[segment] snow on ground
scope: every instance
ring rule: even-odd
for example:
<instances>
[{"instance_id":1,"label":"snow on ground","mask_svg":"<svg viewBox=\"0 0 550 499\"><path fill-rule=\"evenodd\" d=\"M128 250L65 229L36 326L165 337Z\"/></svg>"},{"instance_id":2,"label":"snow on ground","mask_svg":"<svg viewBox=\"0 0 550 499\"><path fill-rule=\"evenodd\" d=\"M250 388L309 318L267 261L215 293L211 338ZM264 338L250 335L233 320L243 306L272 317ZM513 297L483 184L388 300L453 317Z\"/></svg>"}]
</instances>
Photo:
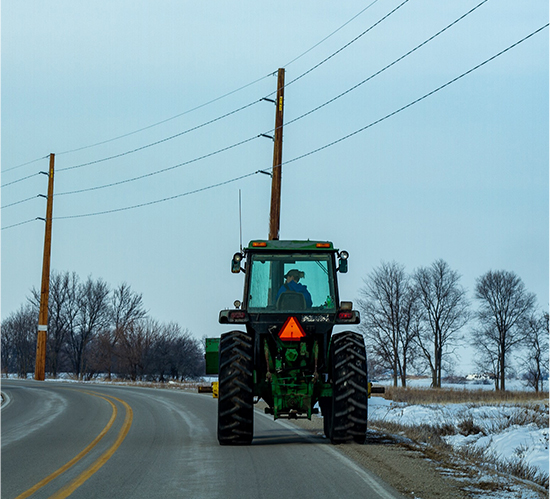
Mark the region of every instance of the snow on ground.
<instances>
[{"instance_id":1,"label":"snow on ground","mask_svg":"<svg viewBox=\"0 0 550 499\"><path fill-rule=\"evenodd\" d=\"M403 403L397 403L378 397L372 397L369 401L369 421L382 420L412 426L422 423L441 427L447 425L451 425L460 430L466 424L471 428L480 429L474 434L458 434L442 437L447 443L457 449L469 446L484 452L486 456L496 457L499 461L513 463L519 462L537 469L541 475L549 475L549 448L548 405L543 403L521 404L443 404L410 405Z\"/></svg>"},{"instance_id":2,"label":"snow on ground","mask_svg":"<svg viewBox=\"0 0 550 499\"><path fill-rule=\"evenodd\" d=\"M458 390L463 389L486 390L494 390L494 382L487 379L482 381L478 380L469 380L463 379L462 382L450 382L443 378L442 383L442 388L446 388ZM407 377L407 386L415 388L430 388L431 384L431 378L426 376L420 377ZM526 381L518 379L506 379L506 389L510 391L523 391L532 390L532 388L528 387ZM393 378L385 378L374 381L375 380L369 380L378 385L393 386ZM545 380L545 389L547 389L547 383Z\"/></svg>"}]
</instances>

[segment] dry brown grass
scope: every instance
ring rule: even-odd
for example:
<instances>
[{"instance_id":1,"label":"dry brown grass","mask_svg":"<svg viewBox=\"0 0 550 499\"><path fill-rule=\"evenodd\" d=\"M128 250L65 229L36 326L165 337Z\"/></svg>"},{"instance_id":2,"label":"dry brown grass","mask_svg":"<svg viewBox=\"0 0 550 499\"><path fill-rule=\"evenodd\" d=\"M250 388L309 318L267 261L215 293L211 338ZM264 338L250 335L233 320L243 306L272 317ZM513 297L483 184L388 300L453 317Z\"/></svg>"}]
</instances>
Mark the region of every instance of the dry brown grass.
<instances>
[{"instance_id":1,"label":"dry brown grass","mask_svg":"<svg viewBox=\"0 0 550 499\"><path fill-rule=\"evenodd\" d=\"M476 466L487 467L500 473L517 477L524 480L528 480L548 489L548 474L542 473L536 468L518 460L503 461L489 453L466 445L463 449L452 448L444 440L445 436L459 434L466 435L486 434L486 432L472 417L466 415L454 425L449 423L439 424L431 424L424 422L415 425L403 424L393 421L378 420L372 421L371 427L395 435L400 435L408 438L413 446L419 446L428 457L450 464L457 458ZM507 419L499 423L495 422L491 428L485 428L491 432L498 432L512 425L525 425L533 423L540 427L548 427L548 413L539 409L541 404L548 406L548 392L540 393L519 391L499 392L488 390L411 388L386 387L384 398L397 402L420 405L461 403L475 405L485 405L504 404L516 406L517 410Z\"/></svg>"},{"instance_id":2,"label":"dry brown grass","mask_svg":"<svg viewBox=\"0 0 550 499\"><path fill-rule=\"evenodd\" d=\"M549 478L547 473L540 472L535 466L531 466L519 460L502 460L497 456L480 449L466 446L460 449L454 448L445 442L443 437L458 433L467 434L485 433L472 422L465 420L456 428L451 424L437 425L424 424L414 425L406 425L390 421L376 420L370 426L371 428L410 439L408 443L402 441L403 445L422 451L427 457L443 463L450 468L460 466L459 462L472 464L478 470L483 468L493 470L499 473L513 476L523 480L528 480L548 490L549 484Z\"/></svg>"},{"instance_id":3,"label":"dry brown grass","mask_svg":"<svg viewBox=\"0 0 550 499\"><path fill-rule=\"evenodd\" d=\"M499 391L479 389L478 390L466 389L455 389L443 388L439 389L425 388L414 388L386 387L385 390L384 398L390 400L397 402L403 402L409 404L438 404L461 403L485 403L489 404L500 403L521 403L537 401L544 401L548 404L549 392L541 392L537 393L528 391Z\"/></svg>"}]
</instances>

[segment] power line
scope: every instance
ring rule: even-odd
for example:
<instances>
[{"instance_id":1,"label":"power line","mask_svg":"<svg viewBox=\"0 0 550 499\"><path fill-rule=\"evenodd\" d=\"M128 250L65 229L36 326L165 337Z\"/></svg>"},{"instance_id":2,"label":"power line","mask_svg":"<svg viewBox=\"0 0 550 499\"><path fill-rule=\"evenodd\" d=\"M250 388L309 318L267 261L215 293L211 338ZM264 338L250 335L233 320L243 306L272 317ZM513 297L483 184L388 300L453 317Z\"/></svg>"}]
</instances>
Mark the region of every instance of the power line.
<instances>
[{"instance_id":1,"label":"power line","mask_svg":"<svg viewBox=\"0 0 550 499\"><path fill-rule=\"evenodd\" d=\"M404 0L403 2L368 28L361 33L349 42L317 64L308 70L286 84L285 87L287 87L313 71L344 50L362 37L376 27L406 4L410 0Z\"/></svg>"},{"instance_id":2,"label":"power line","mask_svg":"<svg viewBox=\"0 0 550 499\"><path fill-rule=\"evenodd\" d=\"M484 0L448 25L397 59L380 70L349 89L319 106L284 124L287 125L293 123L309 115L350 92L383 72L419 49L446 31L472 13L489 0ZM127 183L149 177L187 165L236 147L255 139L266 134L260 134L240 142L213 152L176 165L143 175L120 181L98 186L72 191L58 193L57 196L69 195L107 188ZM396 114L425 98L432 94L428 94L418 100L371 124L366 127L367 128ZM433 92L434 93L445 87L441 87ZM361 130L349 135L351 136L361 131ZM294 159L287 162L288 163L297 160ZM345 140L346 137L339 140Z\"/></svg>"},{"instance_id":3,"label":"power line","mask_svg":"<svg viewBox=\"0 0 550 499\"><path fill-rule=\"evenodd\" d=\"M99 186L60 193L56 195L68 195L86 192L115 186L145 178L183 166L245 143L258 137L258 135L246 140L204 156L167 168L136 177ZM98 160L57 170L64 171L79 168L111 159L117 158L158 144L179 136L202 127L245 109L261 101L255 101L222 116L180 133L153 143L143 146L139 148L116 155ZM466 16L488 0L484 0L483 2L466 14L423 43L386 67L345 92L287 123L292 123L318 110L353 90L373 78L421 47ZM328 60L365 34L378 24L395 12L410 0L406 0L398 6L380 20L350 42L340 49L305 73L304 73L293 81L297 80Z\"/></svg>"},{"instance_id":4,"label":"power line","mask_svg":"<svg viewBox=\"0 0 550 499\"><path fill-rule=\"evenodd\" d=\"M98 163L128 155L153 146L163 143L213 123L248 108L261 101L261 99L250 103L237 109L202 124L186 130L174 135L140 147L125 152L89 162L59 169L58 172L76 169L82 167Z\"/></svg>"},{"instance_id":5,"label":"power line","mask_svg":"<svg viewBox=\"0 0 550 499\"><path fill-rule=\"evenodd\" d=\"M296 157L283 163L285 165L299 160L328 148L364 131L409 108L450 85L478 69L517 46L549 26L548 22L547 24L538 29L501 51L474 67L424 95L417 99L391 113L343 137L323 146L302 155Z\"/></svg>"},{"instance_id":6,"label":"power line","mask_svg":"<svg viewBox=\"0 0 550 499\"><path fill-rule=\"evenodd\" d=\"M331 99L311 110L285 123L284 126L291 124L315 112L354 90L371 80L407 57L455 25L480 7L490 0L483 0L482 2L442 29L400 57L352 87Z\"/></svg>"},{"instance_id":7,"label":"power line","mask_svg":"<svg viewBox=\"0 0 550 499\"><path fill-rule=\"evenodd\" d=\"M56 196L68 195L106 188L142 179L182 167L218 154L225 151L229 150L249 142L261 136L259 134L239 142L204 155L166 168L128 179L104 185L56 194Z\"/></svg>"},{"instance_id":8,"label":"power line","mask_svg":"<svg viewBox=\"0 0 550 499\"><path fill-rule=\"evenodd\" d=\"M33 163L40 161L49 157L49 155L47 155L42 157L41 157L12 167L5 169L2 170L2 173L5 173L9 171L17 169L21 167L26 166Z\"/></svg>"},{"instance_id":9,"label":"power line","mask_svg":"<svg viewBox=\"0 0 550 499\"><path fill-rule=\"evenodd\" d=\"M373 2L364 8L358 13L335 30L310 48L298 56L293 59L282 67L287 67L311 51L342 29L362 14L376 3L379 1L375 0Z\"/></svg>"},{"instance_id":10,"label":"power line","mask_svg":"<svg viewBox=\"0 0 550 499\"><path fill-rule=\"evenodd\" d=\"M270 73L236 89L220 96L200 105L171 117L147 126L119 136L99 142L78 148L61 152L57 155L62 155L79 151L101 145L121 139L149 129L165 123L207 106L237 92L255 84L273 75ZM250 105L257 103L256 102L249 104Z\"/></svg>"},{"instance_id":11,"label":"power line","mask_svg":"<svg viewBox=\"0 0 550 499\"><path fill-rule=\"evenodd\" d=\"M285 165L295 162L335 145L374 126L407 109L445 88L478 69L522 43L549 26L548 22L547 24L536 30L508 47L463 73L406 105L367 125L343 137L307 153L303 154L283 163ZM259 173L267 173L259 170L229 180L199 189L174 196L150 202L117 209L100 212L78 215L59 217L53 217L57 219L81 218L83 217L99 215L128 210L162 202L196 193L243 179Z\"/></svg>"},{"instance_id":12,"label":"power line","mask_svg":"<svg viewBox=\"0 0 550 499\"><path fill-rule=\"evenodd\" d=\"M394 111L345 136L323 146L296 157L284 163L286 165L297 161L333 146L374 126L407 109L447 87L509 51L543 30L549 27L548 23L489 58L442 85ZM106 214L123 211L159 203L200 192L217 187L249 177L262 172L256 171L229 180L177 195L158 200L122 208L92 213L59 217L53 217L56 219L64 219L79 218ZM35 219L25 221L2 228L2 230L7 229L28 223Z\"/></svg>"},{"instance_id":13,"label":"power line","mask_svg":"<svg viewBox=\"0 0 550 499\"><path fill-rule=\"evenodd\" d=\"M255 171L257 172L250 173L237 177L202 188L197 189L176 195L153 201L126 207L98 212L78 215L74 215L57 217L53 217L53 219L70 219L87 217L107 214L124 211L160 203L186 196L194 194L218 187L255 175L260 171Z\"/></svg>"},{"instance_id":14,"label":"power line","mask_svg":"<svg viewBox=\"0 0 550 499\"><path fill-rule=\"evenodd\" d=\"M128 133L103 141L78 148L57 153L58 156L90 148L120 139L154 127L172 120L199 109L224 98L248 87L272 75L273 74L269 74L241 87L177 115ZM177 134L141 147L118 154L89 162L57 170L62 171L83 167L113 159L126 155L131 154L152 146L162 143L213 123L247 108L259 102L254 100L253 102L219 117ZM407 0L379 21L350 42L306 72L287 84L288 85L296 81L326 62L331 58L361 37L382 21L391 15L405 3L410 0ZM286 67L302 57L321 44L363 13L379 0L374 1L338 28L304 52L289 62ZM47 156L8 169L3 171L8 171L34 162L49 157Z\"/></svg>"},{"instance_id":15,"label":"power line","mask_svg":"<svg viewBox=\"0 0 550 499\"><path fill-rule=\"evenodd\" d=\"M35 218L31 219L21 222L7 226L1 228L1 230L5 230L9 229L22 225L32 222L38 219L39 218Z\"/></svg>"},{"instance_id":16,"label":"power line","mask_svg":"<svg viewBox=\"0 0 550 499\"><path fill-rule=\"evenodd\" d=\"M34 196L24 199L5 205L1 207L2 210L10 207L16 205L24 203L37 198L38 197L46 197L42 195L37 195L35 196Z\"/></svg>"},{"instance_id":17,"label":"power line","mask_svg":"<svg viewBox=\"0 0 550 499\"><path fill-rule=\"evenodd\" d=\"M58 153L58 155L70 153L93 147L114 141L149 129L180 117L207 106L253 85L267 78L272 76L272 72L236 89L188 110L168 118L147 126L125 134L103 141L86 146ZM379 0L374 0L373 2L351 18L334 31L288 63L287 66L291 64L302 57L321 44L359 16L377 2Z\"/></svg>"},{"instance_id":18,"label":"power line","mask_svg":"<svg viewBox=\"0 0 550 499\"><path fill-rule=\"evenodd\" d=\"M188 110L173 116L127 133L102 141L57 153L57 156L80 151L115 141L124 138L160 125L173 120L207 106L233 94L245 89L267 78L272 76L272 72L259 78L236 89ZM290 65L320 45L354 20L379 1L375 0L374 1L328 35L286 64L285 67ZM143 147L149 147L204 126L241 110L245 108L241 108L233 112L182 133ZM48 154L46 156L24 163L9 168L2 171L4 173L22 167L40 160L48 158ZM83 166L120 157L123 154L76 166L74 167ZM141 149L141 148L124 153L129 154ZM255 102L244 107L248 107L257 102Z\"/></svg>"},{"instance_id":19,"label":"power line","mask_svg":"<svg viewBox=\"0 0 550 499\"><path fill-rule=\"evenodd\" d=\"M28 179L40 174L42 172L36 172L32 174L7 183L0 186L2 188L6 187L11 185Z\"/></svg>"},{"instance_id":20,"label":"power line","mask_svg":"<svg viewBox=\"0 0 550 499\"><path fill-rule=\"evenodd\" d=\"M58 171L65 171L95 164L128 155L173 139L211 124L248 108L264 99L260 99L252 102L212 120L179 133L152 143L118 154L77 165L60 169ZM404 0L401 4L373 25L335 52L313 67L290 82L285 87L298 80L323 64L342 51L367 33L395 12L410 0ZM292 60L289 64L295 61L313 49L349 23L378 1L376 0L361 11L329 35L315 45L299 56ZM151 125L149 128L157 125ZM183 113L175 117L181 116Z\"/></svg>"}]
</instances>

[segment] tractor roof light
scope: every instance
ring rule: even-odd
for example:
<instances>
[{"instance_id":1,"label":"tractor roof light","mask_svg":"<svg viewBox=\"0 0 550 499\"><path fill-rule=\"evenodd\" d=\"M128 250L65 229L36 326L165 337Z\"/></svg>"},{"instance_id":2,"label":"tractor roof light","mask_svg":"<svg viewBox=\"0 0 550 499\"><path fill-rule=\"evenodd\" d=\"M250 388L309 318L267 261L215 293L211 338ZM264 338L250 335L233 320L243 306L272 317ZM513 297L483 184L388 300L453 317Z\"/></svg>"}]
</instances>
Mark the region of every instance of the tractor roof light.
<instances>
[{"instance_id":1,"label":"tractor roof light","mask_svg":"<svg viewBox=\"0 0 550 499\"><path fill-rule=\"evenodd\" d=\"M344 251L339 252L339 257L343 260L347 260L349 257L349 253L347 251L343 250Z\"/></svg>"}]
</instances>

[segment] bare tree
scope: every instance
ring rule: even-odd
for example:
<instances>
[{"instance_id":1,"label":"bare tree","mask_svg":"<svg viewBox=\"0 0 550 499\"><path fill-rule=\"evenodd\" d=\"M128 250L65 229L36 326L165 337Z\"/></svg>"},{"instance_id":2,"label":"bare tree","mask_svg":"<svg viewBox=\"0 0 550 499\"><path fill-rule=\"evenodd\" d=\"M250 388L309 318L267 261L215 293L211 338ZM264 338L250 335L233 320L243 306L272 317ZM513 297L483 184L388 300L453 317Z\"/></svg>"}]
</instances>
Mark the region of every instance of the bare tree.
<instances>
[{"instance_id":1,"label":"bare tree","mask_svg":"<svg viewBox=\"0 0 550 499\"><path fill-rule=\"evenodd\" d=\"M86 368L86 356L89 345L99 333L108 327L109 315L109 306L108 302L109 288L107 284L101 280L93 281L91 277L88 277L87 281L79 286L78 295L78 314L76 327L71 327L68 332L69 348L74 374L81 380Z\"/></svg>"},{"instance_id":2,"label":"bare tree","mask_svg":"<svg viewBox=\"0 0 550 499\"><path fill-rule=\"evenodd\" d=\"M180 324L168 324L174 329L173 334L174 338L173 342L171 376L182 381L186 378L196 378L204 373L204 350L199 340L193 337L187 329L182 329Z\"/></svg>"},{"instance_id":3,"label":"bare tree","mask_svg":"<svg viewBox=\"0 0 550 499\"><path fill-rule=\"evenodd\" d=\"M421 310L422 328L416 340L427 361L432 374L432 387L441 388L443 356L448 354L459 339L457 336L459 332L469 320L469 306L466 296L466 292L459 284L460 276L457 272L452 270L444 260L439 259L430 266L418 269L413 275L413 279Z\"/></svg>"},{"instance_id":4,"label":"bare tree","mask_svg":"<svg viewBox=\"0 0 550 499\"><path fill-rule=\"evenodd\" d=\"M120 336L120 343L118 347L119 356L121 360L123 369L130 377L132 381L136 381L140 377L149 373L152 362L153 351L161 336L162 327L157 321L150 319L135 320L127 329L124 335Z\"/></svg>"},{"instance_id":5,"label":"bare tree","mask_svg":"<svg viewBox=\"0 0 550 499\"><path fill-rule=\"evenodd\" d=\"M549 365L549 315L547 311L539 315L533 314L529 319L527 324L528 330L526 342L526 347L525 364L527 367L526 375L528 386L534 388L537 393L544 390L544 378L548 375Z\"/></svg>"},{"instance_id":6,"label":"bare tree","mask_svg":"<svg viewBox=\"0 0 550 499\"><path fill-rule=\"evenodd\" d=\"M393 373L394 386L398 386L398 381L400 377L402 386L406 386L407 368L413 358L413 340L418 332L418 302L417 297L403 266L395 262L388 263L384 262L365 279L365 286L360 290L361 296L359 303L364 319L361 328L368 340L369 349L376 359Z\"/></svg>"},{"instance_id":7,"label":"bare tree","mask_svg":"<svg viewBox=\"0 0 550 499\"><path fill-rule=\"evenodd\" d=\"M134 292L128 284L122 282L112 293L110 306L111 326L101 333L100 341L101 345L100 352L102 363L107 373L107 378L111 380L112 368L114 358L116 345L130 332L134 331L134 326L146 316L146 311L143 305L142 295Z\"/></svg>"},{"instance_id":8,"label":"bare tree","mask_svg":"<svg viewBox=\"0 0 550 499\"><path fill-rule=\"evenodd\" d=\"M26 378L28 373L34 371L34 366L36 351L36 341L38 322L38 316L31 304L25 306L21 306L19 310L9 315L2 323L1 331L2 341L2 362L4 367L11 371L16 371L19 377Z\"/></svg>"},{"instance_id":9,"label":"bare tree","mask_svg":"<svg viewBox=\"0 0 550 499\"><path fill-rule=\"evenodd\" d=\"M523 281L514 272L506 271L489 271L476 280L475 298L479 301L479 308L476 314L480 327L474 330L474 340L476 344L482 342L487 350L496 360L498 371L496 389L505 390L505 376L507 368L507 356L526 339L526 323L535 305L535 295L526 291Z\"/></svg>"}]
</instances>

